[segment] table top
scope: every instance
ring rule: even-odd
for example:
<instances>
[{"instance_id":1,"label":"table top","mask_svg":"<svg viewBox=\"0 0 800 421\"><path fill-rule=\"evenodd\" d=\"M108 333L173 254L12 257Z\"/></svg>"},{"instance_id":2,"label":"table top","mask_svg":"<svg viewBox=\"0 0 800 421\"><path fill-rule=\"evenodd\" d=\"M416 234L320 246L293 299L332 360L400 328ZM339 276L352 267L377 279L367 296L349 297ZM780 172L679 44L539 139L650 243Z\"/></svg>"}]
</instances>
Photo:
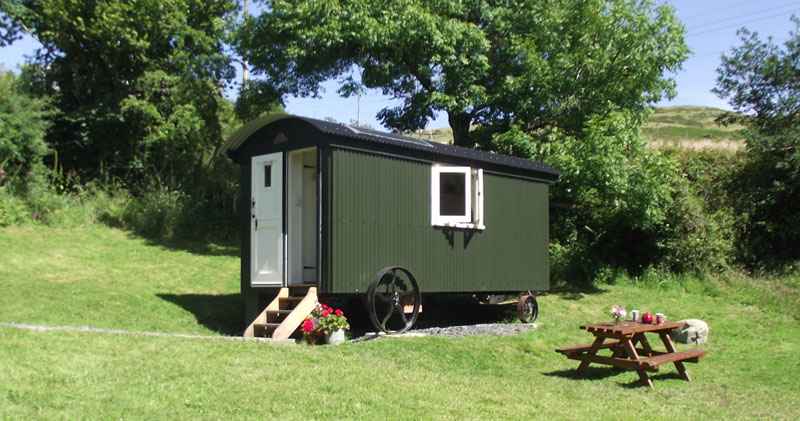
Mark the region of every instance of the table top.
<instances>
[{"instance_id":1,"label":"table top","mask_svg":"<svg viewBox=\"0 0 800 421\"><path fill-rule=\"evenodd\" d=\"M629 335L638 333L655 332L667 331L684 327L686 323L666 321L660 324L647 324L638 322L626 321L618 323L610 322L589 324L579 327L590 332L606 333L616 335Z\"/></svg>"}]
</instances>

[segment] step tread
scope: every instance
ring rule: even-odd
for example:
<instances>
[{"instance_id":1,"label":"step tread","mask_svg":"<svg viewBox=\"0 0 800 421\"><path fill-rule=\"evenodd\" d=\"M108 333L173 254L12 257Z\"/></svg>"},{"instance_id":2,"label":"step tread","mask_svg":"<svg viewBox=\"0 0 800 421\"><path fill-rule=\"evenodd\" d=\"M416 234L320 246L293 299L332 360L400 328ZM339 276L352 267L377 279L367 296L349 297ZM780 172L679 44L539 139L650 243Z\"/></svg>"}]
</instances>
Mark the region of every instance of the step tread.
<instances>
[{"instance_id":1,"label":"step tread","mask_svg":"<svg viewBox=\"0 0 800 421\"><path fill-rule=\"evenodd\" d=\"M267 313L278 314L289 314L294 310L292 309L280 309L278 310L268 310Z\"/></svg>"}]
</instances>

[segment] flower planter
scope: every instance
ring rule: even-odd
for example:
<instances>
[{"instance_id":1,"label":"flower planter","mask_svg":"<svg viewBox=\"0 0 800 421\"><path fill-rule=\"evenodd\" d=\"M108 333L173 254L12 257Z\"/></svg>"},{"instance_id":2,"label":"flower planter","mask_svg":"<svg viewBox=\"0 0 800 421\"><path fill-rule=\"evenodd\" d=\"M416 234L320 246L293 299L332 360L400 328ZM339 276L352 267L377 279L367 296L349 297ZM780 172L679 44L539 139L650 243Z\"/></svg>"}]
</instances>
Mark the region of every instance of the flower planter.
<instances>
[{"instance_id":1,"label":"flower planter","mask_svg":"<svg viewBox=\"0 0 800 421\"><path fill-rule=\"evenodd\" d=\"M334 345L338 345L344 343L346 340L345 334L345 330L341 329L325 334L325 340L327 344Z\"/></svg>"}]
</instances>

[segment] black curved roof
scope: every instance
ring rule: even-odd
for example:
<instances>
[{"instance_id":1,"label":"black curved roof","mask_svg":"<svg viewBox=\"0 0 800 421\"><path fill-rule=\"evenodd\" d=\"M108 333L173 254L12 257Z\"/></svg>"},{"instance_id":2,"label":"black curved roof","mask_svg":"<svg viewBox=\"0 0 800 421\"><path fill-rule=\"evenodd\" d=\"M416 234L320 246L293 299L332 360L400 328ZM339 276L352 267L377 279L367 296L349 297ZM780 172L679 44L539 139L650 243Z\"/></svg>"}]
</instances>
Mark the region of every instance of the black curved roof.
<instances>
[{"instance_id":1,"label":"black curved roof","mask_svg":"<svg viewBox=\"0 0 800 421\"><path fill-rule=\"evenodd\" d=\"M350 126L323 120L285 114L265 116L252 121L241 128L229 138L227 149L229 156L242 146L256 131L277 121L294 120L306 123L323 133L335 136L339 138L359 141L359 145L371 144L392 146L396 150L405 150L412 152L450 157L458 160L473 161L488 164L492 166L509 168L524 172L529 172L551 181L558 180L559 172L546 164L526 159L490 152L419 139L393 133L382 132L363 128Z\"/></svg>"}]
</instances>

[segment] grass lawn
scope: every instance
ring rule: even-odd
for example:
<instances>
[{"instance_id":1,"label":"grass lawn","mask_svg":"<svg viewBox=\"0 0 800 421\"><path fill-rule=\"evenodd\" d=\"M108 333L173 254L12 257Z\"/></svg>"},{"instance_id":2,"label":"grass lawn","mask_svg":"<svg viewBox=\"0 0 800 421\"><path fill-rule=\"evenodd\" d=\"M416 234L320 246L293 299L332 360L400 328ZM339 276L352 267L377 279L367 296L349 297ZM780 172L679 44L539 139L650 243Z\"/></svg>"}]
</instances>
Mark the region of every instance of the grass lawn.
<instances>
[{"instance_id":1,"label":"grass lawn","mask_svg":"<svg viewBox=\"0 0 800 421\"><path fill-rule=\"evenodd\" d=\"M39 333L0 327L0 418L255 418L307 419L312 418L428 419L547 418L737 418L796 419L800 414L800 330L797 311L799 280L766 280L760 286L742 278L715 284L686 279L682 285L621 281L589 293L556 293L541 297L540 329L514 337L414 338L381 339L332 347L282 346L261 343L83 333ZM238 255L225 248L161 246L100 225L68 230L38 227L0 229L0 322L15 322L91 326L215 335L232 330L237 319ZM707 358L688 366L694 382L683 382L668 365L655 377L655 391L631 387L637 374L594 368L586 380L571 377L576 363L555 353L553 348L592 339L577 328L582 322L604 320L607 308L614 303L668 313L669 318L697 317L708 321L712 328Z\"/></svg>"}]
</instances>

